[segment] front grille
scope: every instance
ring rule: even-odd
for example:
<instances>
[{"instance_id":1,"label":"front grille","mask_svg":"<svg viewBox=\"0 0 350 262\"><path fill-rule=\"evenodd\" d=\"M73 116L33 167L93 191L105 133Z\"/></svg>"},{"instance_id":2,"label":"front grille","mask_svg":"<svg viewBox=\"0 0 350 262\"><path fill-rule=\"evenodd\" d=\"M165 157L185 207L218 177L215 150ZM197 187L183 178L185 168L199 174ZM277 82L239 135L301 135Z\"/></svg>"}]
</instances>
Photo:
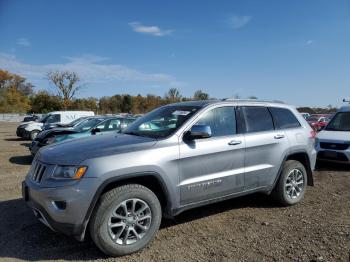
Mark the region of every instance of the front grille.
<instances>
[{"instance_id":1,"label":"front grille","mask_svg":"<svg viewBox=\"0 0 350 262\"><path fill-rule=\"evenodd\" d=\"M320 142L320 147L324 149L342 150L345 150L349 148L349 144L335 143Z\"/></svg>"},{"instance_id":2,"label":"front grille","mask_svg":"<svg viewBox=\"0 0 350 262\"><path fill-rule=\"evenodd\" d=\"M35 182L39 184L46 170L46 166L38 161L32 164L35 165L32 168L33 172L32 170L31 179Z\"/></svg>"}]
</instances>

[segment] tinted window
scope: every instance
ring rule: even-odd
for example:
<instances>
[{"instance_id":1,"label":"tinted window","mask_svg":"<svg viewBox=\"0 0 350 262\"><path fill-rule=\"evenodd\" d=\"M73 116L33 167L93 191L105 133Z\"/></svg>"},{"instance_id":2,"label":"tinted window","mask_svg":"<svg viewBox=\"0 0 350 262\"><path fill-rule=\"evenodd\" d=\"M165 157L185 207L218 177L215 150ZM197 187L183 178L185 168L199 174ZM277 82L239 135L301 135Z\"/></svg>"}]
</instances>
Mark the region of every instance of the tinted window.
<instances>
[{"instance_id":1,"label":"tinted window","mask_svg":"<svg viewBox=\"0 0 350 262\"><path fill-rule=\"evenodd\" d=\"M55 114L51 115L48 115L50 116L46 119L46 123L56 123L60 122L60 118L61 118L59 114Z\"/></svg>"},{"instance_id":2,"label":"tinted window","mask_svg":"<svg viewBox=\"0 0 350 262\"><path fill-rule=\"evenodd\" d=\"M98 125L97 128L99 128L102 132L107 131L120 130L121 124L121 123L120 119L112 119L105 121L105 122Z\"/></svg>"},{"instance_id":3,"label":"tinted window","mask_svg":"<svg viewBox=\"0 0 350 262\"><path fill-rule=\"evenodd\" d=\"M154 137L157 138L163 138L168 136L174 133L184 123L194 114L195 114L200 107L195 106L173 105L169 105L158 108L138 119L126 128L126 130L122 133L133 135Z\"/></svg>"},{"instance_id":4,"label":"tinted window","mask_svg":"<svg viewBox=\"0 0 350 262\"><path fill-rule=\"evenodd\" d=\"M206 125L210 126L212 132L212 136L214 137L231 135L236 133L236 126L235 111L234 107L219 107L221 108L216 108L209 111L202 116L196 124Z\"/></svg>"},{"instance_id":5,"label":"tinted window","mask_svg":"<svg viewBox=\"0 0 350 262\"><path fill-rule=\"evenodd\" d=\"M271 111L273 115L277 125L280 129L284 129L291 128L300 127L300 123L299 122L293 113L289 110L285 108L270 108Z\"/></svg>"},{"instance_id":6,"label":"tinted window","mask_svg":"<svg viewBox=\"0 0 350 262\"><path fill-rule=\"evenodd\" d=\"M329 123L326 128L326 130L335 131L350 131L350 112L340 112L336 114Z\"/></svg>"},{"instance_id":7,"label":"tinted window","mask_svg":"<svg viewBox=\"0 0 350 262\"><path fill-rule=\"evenodd\" d=\"M243 114L245 119L246 129L247 132L258 132L265 131L274 130L273 120L269 111L266 107L243 107Z\"/></svg>"}]
</instances>

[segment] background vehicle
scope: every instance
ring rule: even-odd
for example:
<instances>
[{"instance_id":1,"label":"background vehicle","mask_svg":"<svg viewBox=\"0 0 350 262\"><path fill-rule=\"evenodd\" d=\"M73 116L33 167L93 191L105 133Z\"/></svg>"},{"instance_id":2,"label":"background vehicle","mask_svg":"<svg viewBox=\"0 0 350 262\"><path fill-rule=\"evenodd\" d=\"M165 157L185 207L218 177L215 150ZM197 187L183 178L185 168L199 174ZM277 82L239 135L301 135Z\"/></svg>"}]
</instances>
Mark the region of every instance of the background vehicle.
<instances>
[{"instance_id":1,"label":"background vehicle","mask_svg":"<svg viewBox=\"0 0 350 262\"><path fill-rule=\"evenodd\" d=\"M307 120L311 115L308 113L302 112L300 113L304 118L305 119Z\"/></svg>"},{"instance_id":2,"label":"background vehicle","mask_svg":"<svg viewBox=\"0 0 350 262\"><path fill-rule=\"evenodd\" d=\"M54 128L73 128L73 127L78 125L90 117L81 117L77 119L76 119L69 123L48 123L43 125L42 130L48 130Z\"/></svg>"},{"instance_id":3,"label":"background vehicle","mask_svg":"<svg viewBox=\"0 0 350 262\"><path fill-rule=\"evenodd\" d=\"M328 123L330 119L328 115L327 116L323 115L325 116L316 115L312 115L306 119L310 126L316 131L318 131L325 127Z\"/></svg>"},{"instance_id":4,"label":"background vehicle","mask_svg":"<svg viewBox=\"0 0 350 262\"><path fill-rule=\"evenodd\" d=\"M115 117L109 117L98 116L94 117L89 117L79 124L72 128L55 128L40 132L36 138L32 142L29 148L33 157L41 147L51 144L71 139L78 138L86 137L88 136L102 134L113 131L119 131L125 128L135 120L133 118Z\"/></svg>"},{"instance_id":5,"label":"background vehicle","mask_svg":"<svg viewBox=\"0 0 350 262\"><path fill-rule=\"evenodd\" d=\"M36 121L40 119L40 117L36 115L29 115L25 116L22 122L27 122Z\"/></svg>"},{"instance_id":6,"label":"background vehicle","mask_svg":"<svg viewBox=\"0 0 350 262\"><path fill-rule=\"evenodd\" d=\"M317 157L320 160L332 161L336 162L345 163L350 163L350 106L345 106L340 109L331 120L328 124L322 131L318 133L316 141L316 148L318 152Z\"/></svg>"},{"instance_id":7,"label":"background vehicle","mask_svg":"<svg viewBox=\"0 0 350 262\"><path fill-rule=\"evenodd\" d=\"M261 101L219 100L178 103L161 107L138 119L120 134L109 134L80 139L48 146L38 152L23 185L23 196L29 206L34 209L39 219L57 231L74 236L80 240L84 239L87 224L93 240L102 251L111 256L130 254L144 248L153 238L160 225L162 214L173 217L185 210L210 203L255 192L270 194L284 206L295 205L303 199L307 185L313 185L312 173L316 157L314 132L295 108L282 104Z\"/></svg>"},{"instance_id":8,"label":"background vehicle","mask_svg":"<svg viewBox=\"0 0 350 262\"><path fill-rule=\"evenodd\" d=\"M42 129L43 125L46 124L50 124L63 123L61 124L69 123L74 120L81 117L88 116L93 116L95 112L89 111L56 111L58 112L53 112L49 113L43 117L40 121L36 122L30 122L19 125L16 132L17 136L27 139L33 140Z\"/></svg>"}]
</instances>

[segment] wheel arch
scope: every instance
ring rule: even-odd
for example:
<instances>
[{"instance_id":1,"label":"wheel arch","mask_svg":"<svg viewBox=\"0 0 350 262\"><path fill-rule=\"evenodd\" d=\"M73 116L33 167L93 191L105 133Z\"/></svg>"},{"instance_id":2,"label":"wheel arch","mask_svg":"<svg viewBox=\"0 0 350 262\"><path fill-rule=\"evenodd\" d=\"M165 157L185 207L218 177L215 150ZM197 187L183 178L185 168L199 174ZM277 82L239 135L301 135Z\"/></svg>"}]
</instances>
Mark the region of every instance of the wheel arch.
<instances>
[{"instance_id":1,"label":"wheel arch","mask_svg":"<svg viewBox=\"0 0 350 262\"><path fill-rule=\"evenodd\" d=\"M154 172L144 172L140 173L127 174L123 176L112 177L104 181L98 188L91 202L87 212L84 219L83 225L84 229L79 239L84 239L86 229L89 223L91 217L101 196L106 192L116 187L121 186L127 184L139 184L144 186L150 189L158 198L160 202L162 208L162 212L166 215L171 216L171 197L169 192L164 181L158 173Z\"/></svg>"}]
</instances>

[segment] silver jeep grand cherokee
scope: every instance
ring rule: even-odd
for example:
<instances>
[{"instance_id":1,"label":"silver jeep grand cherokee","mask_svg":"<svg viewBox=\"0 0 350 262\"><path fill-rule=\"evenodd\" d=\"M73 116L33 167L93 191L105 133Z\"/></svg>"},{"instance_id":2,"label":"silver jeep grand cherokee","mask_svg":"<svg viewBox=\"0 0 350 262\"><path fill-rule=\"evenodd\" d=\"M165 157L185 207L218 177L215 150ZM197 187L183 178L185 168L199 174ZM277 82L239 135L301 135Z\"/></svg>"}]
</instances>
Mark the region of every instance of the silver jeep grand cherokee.
<instances>
[{"instance_id":1,"label":"silver jeep grand cherokee","mask_svg":"<svg viewBox=\"0 0 350 262\"><path fill-rule=\"evenodd\" d=\"M270 194L284 206L296 204L303 199L307 185L313 185L312 171L315 164L316 153L314 148L315 134L303 117L293 107L283 104L260 101L224 100L187 102L168 105L158 108L137 120L122 133L84 138L60 143L41 149L36 156L29 172L22 186L24 199L33 210L38 219L52 229L72 236L82 241L88 230L94 242L105 253L112 256L125 255L143 249L153 238L160 225L162 216L174 216L185 210L230 198L258 192Z\"/></svg>"}]
</instances>

